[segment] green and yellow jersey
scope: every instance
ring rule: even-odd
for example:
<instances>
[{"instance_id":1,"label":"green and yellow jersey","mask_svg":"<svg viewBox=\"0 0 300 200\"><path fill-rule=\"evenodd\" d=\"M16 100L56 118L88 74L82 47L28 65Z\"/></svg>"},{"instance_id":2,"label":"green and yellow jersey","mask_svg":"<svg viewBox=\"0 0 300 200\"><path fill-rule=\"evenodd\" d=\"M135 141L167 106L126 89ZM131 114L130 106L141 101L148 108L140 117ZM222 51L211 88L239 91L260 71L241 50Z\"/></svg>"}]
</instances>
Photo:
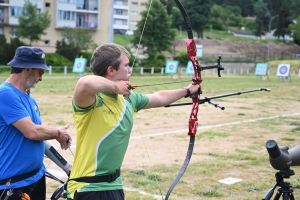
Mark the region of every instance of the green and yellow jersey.
<instances>
[{"instance_id":1,"label":"green and yellow jersey","mask_svg":"<svg viewBox=\"0 0 300 200\"><path fill-rule=\"evenodd\" d=\"M94 104L87 108L81 108L75 105L74 100L72 101L73 115L76 128L76 153L71 172L70 179L86 176L105 175L112 174L121 167L128 145L131 131L133 124L133 114L146 106L149 100L148 96L132 91L130 96L125 98L121 95L117 95L104 92L97 94ZM93 191L116 190L123 189L122 180L121 176L113 182L109 183L105 182L95 183L86 183L73 181L69 181L68 186L68 191L72 198L76 190L78 192Z\"/></svg>"}]
</instances>

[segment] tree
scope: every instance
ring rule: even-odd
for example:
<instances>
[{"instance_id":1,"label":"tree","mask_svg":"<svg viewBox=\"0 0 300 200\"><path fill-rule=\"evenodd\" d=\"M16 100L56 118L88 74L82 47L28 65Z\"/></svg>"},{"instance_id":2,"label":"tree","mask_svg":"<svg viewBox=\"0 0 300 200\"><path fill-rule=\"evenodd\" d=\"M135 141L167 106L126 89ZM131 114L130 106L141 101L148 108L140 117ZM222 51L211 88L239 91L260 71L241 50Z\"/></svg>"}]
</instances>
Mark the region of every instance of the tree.
<instances>
[{"instance_id":1,"label":"tree","mask_svg":"<svg viewBox=\"0 0 300 200\"><path fill-rule=\"evenodd\" d=\"M241 11L240 7L236 6L226 6L225 9L225 13L227 17L228 15L228 20L227 22L228 26L240 27L244 25L244 20L242 16L241 15Z\"/></svg>"},{"instance_id":2,"label":"tree","mask_svg":"<svg viewBox=\"0 0 300 200\"><path fill-rule=\"evenodd\" d=\"M166 8L168 15L172 15L173 10L172 10L175 4L176 3L172 0L160 0L160 1Z\"/></svg>"},{"instance_id":3,"label":"tree","mask_svg":"<svg viewBox=\"0 0 300 200\"><path fill-rule=\"evenodd\" d=\"M296 23L294 24L290 24L289 27L291 30L293 34L294 42L300 45L300 15L299 15L296 20Z\"/></svg>"},{"instance_id":4,"label":"tree","mask_svg":"<svg viewBox=\"0 0 300 200\"><path fill-rule=\"evenodd\" d=\"M92 39L92 33L90 30L82 28L78 28L64 27L63 36L63 38L67 40L68 43L78 47L81 51L82 50L94 49L96 46Z\"/></svg>"},{"instance_id":5,"label":"tree","mask_svg":"<svg viewBox=\"0 0 300 200\"><path fill-rule=\"evenodd\" d=\"M13 31L10 32L18 37L21 37L29 39L31 45L33 41L40 41L41 39L41 35L46 35L45 30L50 26L51 20L50 16L48 12L48 11L41 13L36 4L32 4L29 0L25 0L25 3L22 10L22 14L18 18L19 23L19 27L17 28Z\"/></svg>"},{"instance_id":6,"label":"tree","mask_svg":"<svg viewBox=\"0 0 300 200\"><path fill-rule=\"evenodd\" d=\"M132 42L134 46L138 47L139 42L142 48L145 48L145 51L148 55L148 59L154 59L156 54L163 51L171 51L171 41L173 41L175 37L175 31L171 27L171 20L169 15L168 15L166 10L159 0L153 0L152 5L150 11L149 8L150 4L147 4L146 10L141 13L142 18L137 25L137 29L134 33ZM149 14L147 18L147 16L149 10ZM145 29L144 27L145 24ZM142 39L141 37L142 34Z\"/></svg>"},{"instance_id":7,"label":"tree","mask_svg":"<svg viewBox=\"0 0 300 200\"><path fill-rule=\"evenodd\" d=\"M56 44L56 53L57 53L65 57L71 61L72 61L76 58L80 56L80 48L73 43L67 43L65 39L62 39L62 41L57 41Z\"/></svg>"},{"instance_id":8,"label":"tree","mask_svg":"<svg viewBox=\"0 0 300 200\"><path fill-rule=\"evenodd\" d=\"M4 35L0 35L0 64L8 65L6 64L14 57L15 51L19 46L26 46L26 44L21 41L17 38L11 38L9 43L6 42L6 39Z\"/></svg>"},{"instance_id":9,"label":"tree","mask_svg":"<svg viewBox=\"0 0 300 200\"><path fill-rule=\"evenodd\" d=\"M283 0L264 0L265 3L267 3L269 9L272 16L275 16L279 11L283 3Z\"/></svg>"},{"instance_id":10,"label":"tree","mask_svg":"<svg viewBox=\"0 0 300 200\"><path fill-rule=\"evenodd\" d=\"M210 4L210 0L192 0L194 1L188 0L182 1L191 23L192 28L197 32L197 37L203 39L203 31L206 25L208 24L210 16L210 9L211 5Z\"/></svg>"},{"instance_id":11,"label":"tree","mask_svg":"<svg viewBox=\"0 0 300 200\"><path fill-rule=\"evenodd\" d=\"M268 30L268 25L271 18L271 15L266 3L263 2L263 0L258 0L258 1L254 6L254 10L256 15L256 19L255 21L256 25L256 29L255 34L258 36L260 36L264 34L264 31Z\"/></svg>"},{"instance_id":12,"label":"tree","mask_svg":"<svg viewBox=\"0 0 300 200\"><path fill-rule=\"evenodd\" d=\"M97 45L92 41L92 34L90 30L78 28L64 27L63 35L63 39L61 41L57 41L56 44L56 53L57 53L67 58L72 61L73 60L78 57L81 56L82 52L87 50L90 49L95 49Z\"/></svg>"},{"instance_id":13,"label":"tree","mask_svg":"<svg viewBox=\"0 0 300 200\"><path fill-rule=\"evenodd\" d=\"M244 17L253 16L254 14L254 5L257 0L211 0L212 2L212 4L216 4L222 7L231 6L236 6L240 7L241 11L241 15Z\"/></svg>"},{"instance_id":14,"label":"tree","mask_svg":"<svg viewBox=\"0 0 300 200\"><path fill-rule=\"evenodd\" d=\"M181 29L181 31L184 26L185 28L184 20L180 11L177 7L173 7L172 12L171 18L172 22L172 28L179 29Z\"/></svg>"},{"instance_id":15,"label":"tree","mask_svg":"<svg viewBox=\"0 0 300 200\"><path fill-rule=\"evenodd\" d=\"M291 7L291 17L294 19L296 19L300 13L300 0L292 0Z\"/></svg>"},{"instance_id":16,"label":"tree","mask_svg":"<svg viewBox=\"0 0 300 200\"><path fill-rule=\"evenodd\" d=\"M279 11L276 26L276 31L275 29L274 35L278 37L278 38L282 37L284 41L284 36L287 35L291 35L291 32L289 28L289 25L293 23L292 20L290 12L290 3L286 0L285 0L282 5Z\"/></svg>"},{"instance_id":17,"label":"tree","mask_svg":"<svg viewBox=\"0 0 300 200\"><path fill-rule=\"evenodd\" d=\"M211 16L209 20L210 25L211 25L217 30L225 30L227 26L226 22L227 20L227 16L224 11L224 9L220 6L216 4L215 4L211 7L210 12L210 16Z\"/></svg>"}]
</instances>

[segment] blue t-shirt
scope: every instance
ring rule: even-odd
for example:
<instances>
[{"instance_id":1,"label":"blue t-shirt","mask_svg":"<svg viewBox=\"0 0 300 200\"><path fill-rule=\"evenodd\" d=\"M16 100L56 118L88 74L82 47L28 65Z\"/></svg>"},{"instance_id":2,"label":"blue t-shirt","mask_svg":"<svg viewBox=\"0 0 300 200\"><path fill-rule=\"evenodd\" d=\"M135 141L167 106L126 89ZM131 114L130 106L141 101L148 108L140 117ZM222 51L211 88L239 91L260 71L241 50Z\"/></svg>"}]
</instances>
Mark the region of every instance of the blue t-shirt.
<instances>
[{"instance_id":1,"label":"blue t-shirt","mask_svg":"<svg viewBox=\"0 0 300 200\"><path fill-rule=\"evenodd\" d=\"M7 188L5 184L0 186L0 190L2 189L17 188L26 186L36 182L46 173L46 169L43 163L44 153L44 141L37 141L28 139L16 128L12 124L12 123L25 117L30 116L32 122L39 125L41 121L39 108L35 100L28 94L22 92L9 83L3 82L0 86L0 180L6 179L14 176L23 174L34 170L40 168L39 172L33 176L24 180L10 184Z\"/></svg>"}]
</instances>

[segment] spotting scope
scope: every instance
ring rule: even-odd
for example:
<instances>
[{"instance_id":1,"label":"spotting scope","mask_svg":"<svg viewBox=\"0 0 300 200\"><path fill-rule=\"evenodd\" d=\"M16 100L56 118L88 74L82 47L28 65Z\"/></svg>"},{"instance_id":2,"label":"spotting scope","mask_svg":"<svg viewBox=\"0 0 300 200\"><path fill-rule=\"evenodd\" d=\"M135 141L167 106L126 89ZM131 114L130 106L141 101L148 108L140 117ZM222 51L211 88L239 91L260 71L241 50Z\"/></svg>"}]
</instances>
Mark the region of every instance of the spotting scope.
<instances>
[{"instance_id":1,"label":"spotting scope","mask_svg":"<svg viewBox=\"0 0 300 200\"><path fill-rule=\"evenodd\" d=\"M274 169L281 170L289 168L291 166L300 166L300 145L298 145L290 149L289 148L288 146L284 146L278 147L277 142L274 140L268 140L266 143L266 147L269 154L269 157L270 163Z\"/></svg>"}]
</instances>

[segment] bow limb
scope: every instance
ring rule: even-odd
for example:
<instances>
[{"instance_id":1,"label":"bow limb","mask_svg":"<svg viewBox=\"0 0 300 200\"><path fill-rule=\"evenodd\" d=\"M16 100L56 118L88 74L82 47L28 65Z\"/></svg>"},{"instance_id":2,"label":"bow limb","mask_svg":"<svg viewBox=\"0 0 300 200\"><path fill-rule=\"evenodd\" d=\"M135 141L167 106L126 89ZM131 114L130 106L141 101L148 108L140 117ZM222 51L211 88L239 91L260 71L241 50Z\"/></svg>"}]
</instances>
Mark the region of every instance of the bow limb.
<instances>
[{"instance_id":1,"label":"bow limb","mask_svg":"<svg viewBox=\"0 0 300 200\"><path fill-rule=\"evenodd\" d=\"M195 137L197 131L198 121L197 115L199 106L200 91L199 89L199 93L193 95L192 99L193 105L192 103L192 108L189 119L189 130L188 135L190 136L190 140L188 149L185 160L177 176L171 185L166 195L165 200L167 200L169 197L173 189L183 175L188 166L189 163L193 152ZM188 35L188 39L186 39L187 51L188 57L189 59L192 63L194 71L193 84L196 85L200 85L202 81L201 76L201 72L197 69L199 68L199 64L196 55L197 52L195 42L193 38L193 35L191 26L190 21L186 12L186 11L183 6L178 0L174 0L178 7L184 19L186 26Z\"/></svg>"}]
</instances>

